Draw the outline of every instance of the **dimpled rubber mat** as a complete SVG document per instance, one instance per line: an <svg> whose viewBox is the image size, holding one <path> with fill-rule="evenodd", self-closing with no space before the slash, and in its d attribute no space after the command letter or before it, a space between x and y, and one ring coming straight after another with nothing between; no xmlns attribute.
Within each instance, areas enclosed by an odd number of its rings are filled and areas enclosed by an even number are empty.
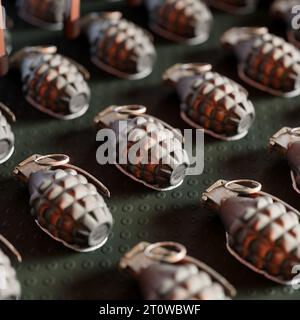
<svg viewBox="0 0 300 320"><path fill-rule="evenodd" d="M257 112L257 118L248 136L238 142L223 142L205 137L205 169L203 175L187 177L183 185L175 190L167 192L152 191L128 178L112 165L99 166L96 161L96 133L92 118L101 110L110 104L146 104L149 112L181 130L188 127L179 117L179 102L174 91L161 85L161 75L165 69L177 62L211 62L215 70L237 80L236 60L219 46L219 38L223 31L235 25L268 25L273 33L284 35L284 25L272 22L268 15L268 1L264 1L256 14L238 17L215 11L213 31L209 41L202 45L192 47L171 43L155 36L158 57L154 72L144 80L136 81L120 80L100 71L90 63L88 42L84 37L74 41L64 40L61 32L44 31L30 26L16 17L13 1L5 1L9 4L8 13L16 21L12 32L14 51L26 45L53 44L59 46L59 52L70 56L88 68L92 75L90 83L92 94L91 106L86 115L78 119L70 121L55 120L29 106L22 97L20 77L17 71L11 71L8 76L0 80L1 100L13 109L17 117L17 123L12 126L16 137L16 150L12 158L0 168L1 175L0 194L1 211L0 230L22 253L23 263L19 265L14 261L22 285L23 299L135 299L140 297L138 287L128 275L118 270L118 261L123 254L138 242L145 240L151 242L170 240L182 243L187 247L189 254L207 263L226 277L237 289L239 298L300 298L300 291L274 284L239 263L226 250L224 229L217 215L200 207L200 197L203 191L219 178L230 179L248 178L260 181L263 185L264 190L278 196L300 210L300 198L292 189L288 165L276 155L270 155L267 148L269 137L284 125L293 127L300 125L300 98L288 99L273 97L248 87ZM111 198L106 200L115 219L113 232L105 246L95 252L82 254L71 251L49 237L38 228L30 214L29 197L26 185L16 180L11 173L15 165L33 153L47 154L52 153L64 153L70 156L72 162L99 178L111 190ZM124 2L110 3L103 1L84 0L83 12L119 9L128 17L146 28L148 16L143 8L127 9Z"/></svg>

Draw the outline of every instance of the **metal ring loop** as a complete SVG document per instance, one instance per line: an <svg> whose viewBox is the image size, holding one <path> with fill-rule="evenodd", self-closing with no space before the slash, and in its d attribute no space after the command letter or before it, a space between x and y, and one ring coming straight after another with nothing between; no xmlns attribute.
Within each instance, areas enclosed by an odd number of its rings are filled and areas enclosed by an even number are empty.
<svg viewBox="0 0 300 320"><path fill-rule="evenodd" d="M54 167L66 165L70 160L69 156L62 154L48 154L50 155L40 156L34 160L34 162L40 165L45 166L50 166ZM54 158L61 158L61 160L58 160ZM42 160L46 160L47 158L47 162Z"/></svg>
<svg viewBox="0 0 300 320"><path fill-rule="evenodd" d="M300 127L296 127L296 128L291 129L289 133L294 136L295 136L299 137L300 135Z"/></svg>
<svg viewBox="0 0 300 320"><path fill-rule="evenodd" d="M203 72L207 72L212 70L212 65L208 63L185 63L180 66L182 70L193 71L198 71L202 73Z"/></svg>
<svg viewBox="0 0 300 320"><path fill-rule="evenodd" d="M231 191L236 192L240 194L253 194L258 192L261 191L262 187L262 185L258 182L253 180L241 179L240 180L236 180L230 181L225 184L225 188ZM238 186L232 186L235 184L240 185ZM247 184L251 186L250 187L246 186Z"/></svg>
<svg viewBox="0 0 300 320"><path fill-rule="evenodd" d="M126 105L122 106L119 106L115 107L114 111L119 113L122 114L138 115L145 114L147 110L148 109L144 106L140 105Z"/></svg>
<svg viewBox="0 0 300 320"><path fill-rule="evenodd" d="M165 262L172 263L176 263L182 260L186 257L187 253L187 252L186 248L182 245L178 243L174 242L158 242L153 244L152 244L147 247L144 252L145 255L152 259ZM166 252L160 253L155 253L152 251L159 248L164 248ZM177 250L175 251L174 251L166 249L167 248L173 248Z"/></svg>

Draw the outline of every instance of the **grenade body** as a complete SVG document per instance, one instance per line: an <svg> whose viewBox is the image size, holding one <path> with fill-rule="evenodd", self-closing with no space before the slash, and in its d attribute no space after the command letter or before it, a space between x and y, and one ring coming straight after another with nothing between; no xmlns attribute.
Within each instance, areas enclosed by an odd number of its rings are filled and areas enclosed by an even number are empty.
<svg viewBox="0 0 300 320"><path fill-rule="evenodd" d="M151 38L147 32L133 23L128 21L122 17L121 13L117 12L99 14L93 13L83 18L83 25L91 46L91 56L94 64L108 72L120 77L132 79L136 79L144 77L151 73L152 71L156 55L155 49Z"/></svg>
<svg viewBox="0 0 300 320"><path fill-rule="evenodd" d="M21 18L27 22L33 25L40 27L57 30L63 28L64 15L65 13L67 2L66 0L42 0L44 1L36 0L18 0L18 12Z"/></svg>
<svg viewBox="0 0 300 320"><path fill-rule="evenodd" d="M27 54L25 47L25 52L19 63L23 85L23 91L29 103L41 111L59 119L71 119L76 118L84 114L87 110L89 106L90 96L90 89L85 79L86 75L78 64L67 58L54 52L48 53L39 52L34 49L29 48Z"/></svg>
<svg viewBox="0 0 300 320"><path fill-rule="evenodd" d="M257 6L258 2L258 0L208 0L208 4L216 8L230 13L237 14L248 14L254 12Z"/></svg>
<svg viewBox="0 0 300 320"><path fill-rule="evenodd" d="M14 151L14 143L15 139L14 134L10 125L6 117L3 112L2 113L0 109L0 163L4 163L6 161L10 158Z"/></svg>
<svg viewBox="0 0 300 320"><path fill-rule="evenodd" d="M190 44L199 44L205 42L208 38L210 33L212 22L212 14L206 5L200 0L191 1L189 0L146 0L145 3L150 15L150 26L153 31L166 38L174 41L183 42Z"/></svg>
<svg viewBox="0 0 300 320"><path fill-rule="evenodd" d="M165 81L174 82L181 101L181 115L184 121L196 128L202 128L207 133L217 138L225 140L238 140L246 135L254 120L255 116L255 110L253 104L248 98L248 92L241 86L232 80L218 73L211 71L211 65L200 65L194 64L180 65L174 66L167 70L164 76Z"/></svg>
<svg viewBox="0 0 300 320"><path fill-rule="evenodd" d="M21 294L21 287L19 282L16 276L16 272L14 268L12 266L10 260L7 255L5 255L3 251L0 250L0 300L14 300L19 298Z"/></svg>
<svg viewBox="0 0 300 320"><path fill-rule="evenodd" d="M299 95L300 91L300 51L294 46L283 39L269 33L266 28L233 28L225 33L222 39L223 45L233 47L239 59L239 76L246 82L259 89L275 95L290 97Z"/></svg>
<svg viewBox="0 0 300 320"><path fill-rule="evenodd" d="M294 276L292 271L294 266L300 264L300 252L299 248L300 238L300 233L299 212L282 201L265 193L261 192L250 194L239 194L233 190L226 189L223 183L218 182L205 193L203 198L206 205L210 205L209 202L217 200L217 209L225 227L227 234L227 245L230 252L240 261L253 270L264 275L271 280L283 284L292 284Z"/></svg>
<svg viewBox="0 0 300 320"><path fill-rule="evenodd" d="M138 116L128 114L125 118L116 119L120 114L115 113L116 118L108 124L105 125L112 129L116 134L117 139L115 148L116 152L116 165L121 171L135 180L142 183L151 188L159 190L169 190L177 187L181 185L186 175L187 170L190 164L188 156L186 152L183 148L183 138L180 133L160 120L148 115L142 114ZM95 122L104 124L106 115L106 110L95 118ZM114 117L114 111L112 111L112 117ZM111 112L107 114L110 116Z"/></svg>
<svg viewBox="0 0 300 320"><path fill-rule="evenodd" d="M72 169L62 169L48 170L41 170L31 174L29 178L30 202L32 209L32 214L38 224L41 228L55 239L61 242L68 247L78 251L89 251L97 249L105 243L112 227L113 220L110 212L103 198L98 192L95 186L87 181L87 178Z"/></svg>
<svg viewBox="0 0 300 320"><path fill-rule="evenodd" d="M154 259L146 255L144 251L150 244L146 243L140 243L122 258L120 264L121 268L126 269L135 276L138 280L142 295L147 300L224 300L231 299L235 294L235 289L220 275L203 263L188 256L177 262L170 262Z"/></svg>

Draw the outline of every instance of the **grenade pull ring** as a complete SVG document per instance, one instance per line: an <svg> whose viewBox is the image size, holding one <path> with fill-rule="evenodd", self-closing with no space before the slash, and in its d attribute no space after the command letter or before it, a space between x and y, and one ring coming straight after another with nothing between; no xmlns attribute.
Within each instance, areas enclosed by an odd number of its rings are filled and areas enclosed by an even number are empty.
<svg viewBox="0 0 300 320"><path fill-rule="evenodd" d="M8 248L10 252L14 254L14 255L17 259L20 264L22 261L22 257L18 250L1 234L0 235L0 242L1 242Z"/></svg>
<svg viewBox="0 0 300 320"><path fill-rule="evenodd" d="M14 113L4 104L0 102L0 110L2 111L9 117L12 122L16 122L16 117Z"/></svg>
<svg viewBox="0 0 300 320"><path fill-rule="evenodd" d="M181 261L186 257L187 253L187 249L182 245L178 243L174 242L157 242L146 247L145 252L144 252L146 256L152 259L157 260L162 262L173 263L177 263ZM160 249L162 248L165 250L161 253L157 252L154 252L158 249ZM170 250L170 248L176 249L174 250Z"/></svg>
<svg viewBox="0 0 300 320"><path fill-rule="evenodd" d="M196 75L200 75L204 73L212 70L212 65L207 63L188 63L184 64L176 64L168 69L167 69L163 75L163 81L167 84L174 86L178 83L179 80L186 77L190 77Z"/></svg>
<svg viewBox="0 0 300 320"><path fill-rule="evenodd" d="M60 167L66 169L72 169L76 171L84 176L90 181L101 191L104 196L110 197L110 192L106 186L93 176L84 170L80 168L69 163L70 159L69 156L62 154L52 154L43 156L37 154L32 156L25 160L16 167L13 172L15 176L19 177L22 180L27 182L29 175L40 170L43 168L47 169L56 168Z"/></svg>
<svg viewBox="0 0 300 320"><path fill-rule="evenodd" d="M231 191L233 191L242 195L249 195L257 193L261 191L262 187L262 186L259 182L252 180L245 179L242 179L238 180L234 180L226 182L224 186L227 189Z"/></svg>

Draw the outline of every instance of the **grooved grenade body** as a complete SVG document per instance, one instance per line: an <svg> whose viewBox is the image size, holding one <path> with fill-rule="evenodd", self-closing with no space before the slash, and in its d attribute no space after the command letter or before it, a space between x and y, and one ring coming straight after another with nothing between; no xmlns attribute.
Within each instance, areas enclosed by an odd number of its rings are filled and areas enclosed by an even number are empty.
<svg viewBox="0 0 300 320"><path fill-rule="evenodd" d="M189 165L189 159L187 154L183 147L183 138L180 132L158 119L145 114L146 108L142 106L121 106L123 107L112 106L99 113L95 119L96 124L101 128L111 128L116 138L111 140L112 146L116 153L116 165L121 171L135 180L142 183L151 188L158 190L169 190L178 187L184 180ZM97 154L101 151L101 147L99 147Z"/></svg>
<svg viewBox="0 0 300 320"><path fill-rule="evenodd" d="M128 2L137 3L144 2L149 12L150 20L150 28L156 33L163 37L173 41L182 42L190 44L199 44L204 42L208 39L210 32L213 18L211 13L206 4L199 0L147 0L137 1L133 0Z"/></svg>
<svg viewBox="0 0 300 320"><path fill-rule="evenodd" d="M180 97L181 101L181 116L185 122L194 127L204 129L206 133L219 139L226 140L238 140L246 135L254 120L255 116L255 111L252 103L248 98L248 92L241 86L232 80L213 71L211 65L207 64L176 64L165 72L163 78L165 82L175 86Z"/></svg>
<svg viewBox="0 0 300 320"><path fill-rule="evenodd" d="M141 28L123 18L121 12L111 12L109 13L93 13L86 16L82 20L83 29L87 35L91 45L91 55L93 63L100 68L108 72L120 77L132 79L136 79L144 77L151 73L152 71L156 55L155 49L150 35Z"/></svg>
<svg viewBox="0 0 300 320"><path fill-rule="evenodd" d="M299 212L284 202L275 197L261 191L261 185L255 181L243 180L228 182L223 180L219 180L204 193L202 199L204 206L218 211L226 230L227 238L227 247L231 254L241 262L253 270L278 283L291 285L295 276L293 272L293 267L300 264L300 233Z"/></svg>
<svg viewBox="0 0 300 320"><path fill-rule="evenodd" d="M14 134L9 123L9 121L10 120L14 122L15 122L15 117L13 113L4 105L0 102L0 164L5 162L6 161L10 158L14 151L14 143L15 139Z"/></svg>
<svg viewBox="0 0 300 320"><path fill-rule="evenodd" d="M76 118L84 114L87 110L89 106L90 96L90 90L86 81L89 77L89 73L80 65L68 58L56 53L56 47L26 47L15 54L12 58L12 63L20 69L23 85L23 91L28 102L37 109L56 118L68 120Z"/></svg>
<svg viewBox="0 0 300 320"><path fill-rule="evenodd" d="M300 1L298 0L277 0L275 1L274 1L271 7L271 14L275 17L277 17L285 21L287 25L288 29L287 33L289 41L299 48L300 48L300 38L299 23L299 19L295 19L296 26L293 25L293 20L298 12L297 9L294 13L293 8L300 5Z"/></svg>
<svg viewBox="0 0 300 320"><path fill-rule="evenodd" d="M257 6L258 2L258 0L207 0L207 3L212 6L220 10L222 10L229 13L236 14L248 14L254 12Z"/></svg>
<svg viewBox="0 0 300 320"><path fill-rule="evenodd" d="M175 253L166 248L168 246L177 246L185 250L184 246L174 243L161 243L153 244L142 242L137 245L122 258L120 262L120 267L129 271L134 277L138 279L143 296L146 300L222 300L229 299L235 295L235 290L224 278L202 262L186 255L183 251Z"/></svg>
<svg viewBox="0 0 300 320"><path fill-rule="evenodd" d="M240 28L236 27L229 30L223 35L221 40L224 46L233 49L237 56L239 61L238 70L240 78L249 84L261 90L274 95L289 97L300 95L300 51L295 47L281 38L269 33L267 28L254 28L250 27Z"/></svg>
<svg viewBox="0 0 300 320"><path fill-rule="evenodd" d="M109 194L108 190L97 180L89 174L78 168L67 163L63 160L55 160L55 155L45 156L34 155L29 158L16 167L14 174L27 182L29 187L31 211L34 218L39 227L53 238L71 249L82 252L95 250L100 247L106 242L112 226L113 220L110 212L102 196L98 193L97 188L107 195Z"/></svg>
<svg viewBox="0 0 300 320"><path fill-rule="evenodd" d="M20 17L30 24L40 27L51 29L62 29L63 25L64 17L67 4L67 0L18 0L17 4Z"/></svg>
<svg viewBox="0 0 300 320"><path fill-rule="evenodd" d="M284 127L276 133L270 138L269 146L272 152L274 150L284 155L286 158L291 169L291 175L293 186L296 192L300 194L300 128L295 128L293 129L288 127Z"/></svg>

